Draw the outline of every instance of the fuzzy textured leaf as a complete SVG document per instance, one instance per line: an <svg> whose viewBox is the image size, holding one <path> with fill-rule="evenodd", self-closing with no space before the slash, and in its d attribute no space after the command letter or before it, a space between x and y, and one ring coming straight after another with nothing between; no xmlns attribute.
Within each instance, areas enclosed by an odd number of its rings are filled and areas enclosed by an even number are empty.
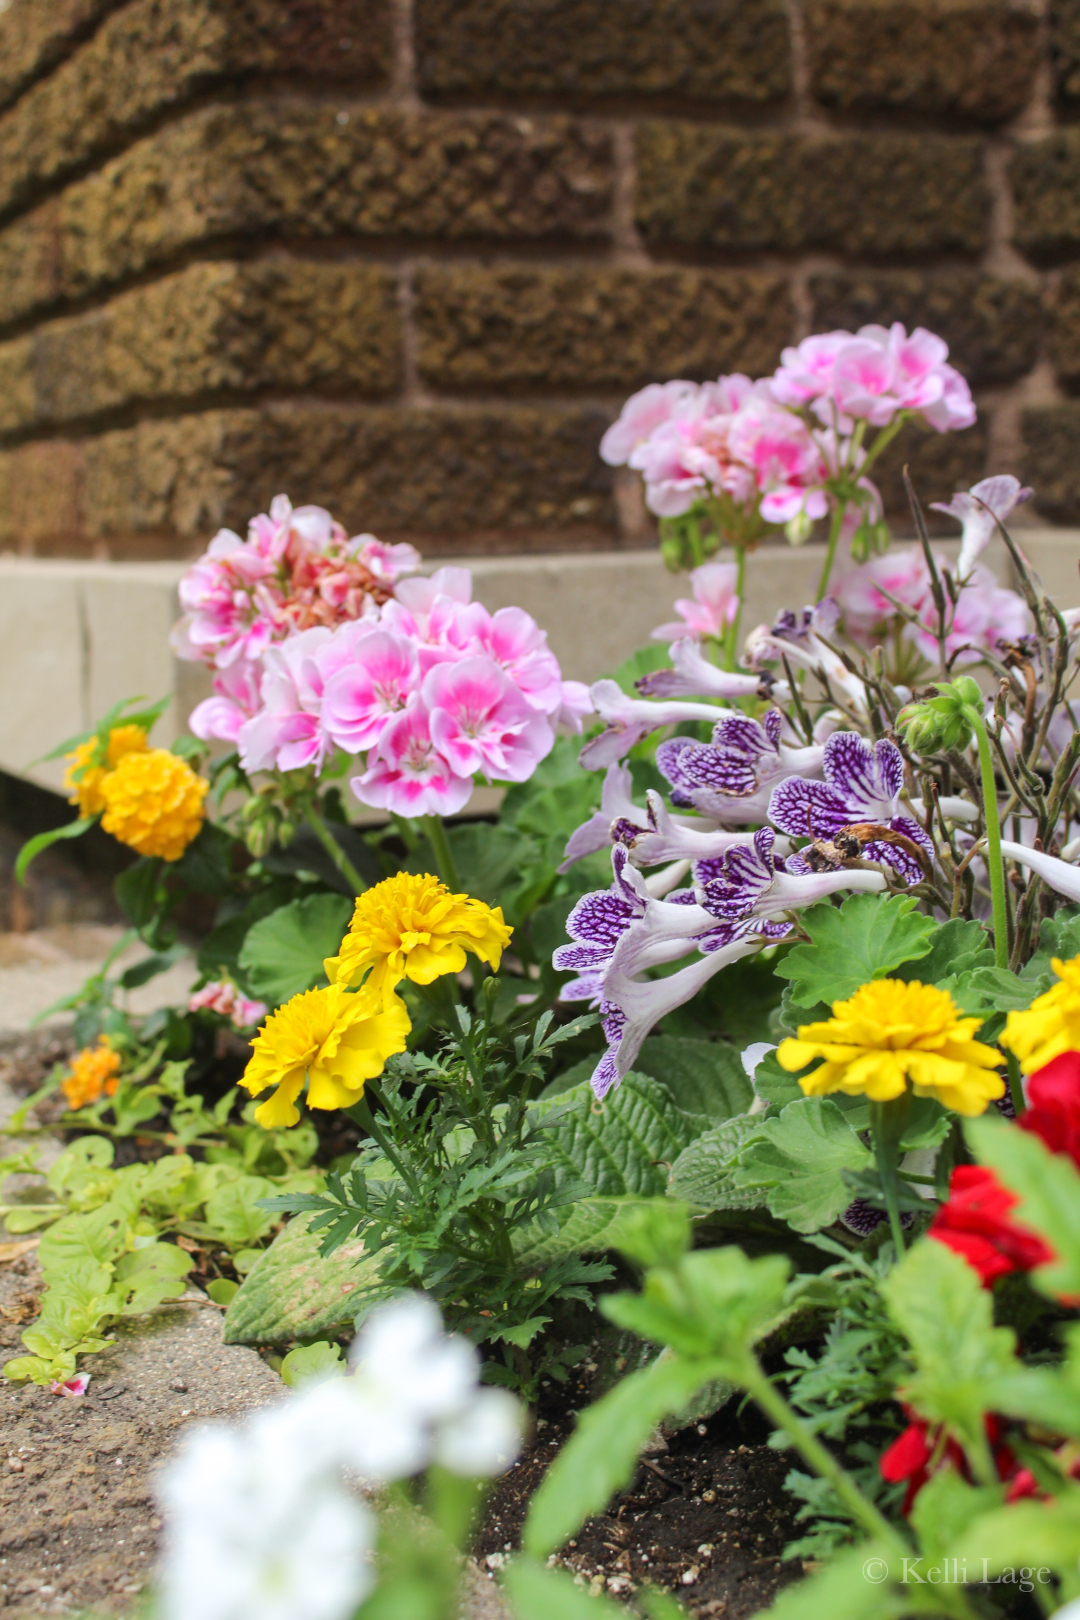
<svg viewBox="0 0 1080 1620"><path fill-rule="evenodd" d="M224 1319L224 1337L226 1343L277 1344L323 1336L351 1323L359 1307L359 1294L378 1274L379 1258L366 1258L362 1242L352 1239L326 1258L319 1253L320 1236L306 1231L311 1217L305 1212L291 1220L251 1270L230 1303Z"/></svg>
<svg viewBox="0 0 1080 1620"><path fill-rule="evenodd" d="M675 1036L660 1036L646 1040L635 1065L636 1071L649 1076L665 1087L678 1107L691 1114L700 1114L717 1123L745 1113L753 1101L753 1087L744 1070L739 1053L730 1045Z"/></svg>
<svg viewBox="0 0 1080 1620"><path fill-rule="evenodd" d="M740 1209L765 1207L766 1191L759 1187L737 1187L733 1180L736 1154L755 1136L760 1135L764 1123L761 1117L744 1115L723 1122L705 1133L688 1146L674 1163L668 1190L670 1195L703 1209Z"/></svg>
<svg viewBox="0 0 1080 1620"><path fill-rule="evenodd" d="M938 925L916 909L917 901L909 896L884 897L874 894L851 895L839 908L822 902L802 913L801 922L812 943L795 947L775 968L776 975L792 982L792 999L803 1008L850 997L862 985L874 979L885 977L902 964L928 955Z"/></svg>

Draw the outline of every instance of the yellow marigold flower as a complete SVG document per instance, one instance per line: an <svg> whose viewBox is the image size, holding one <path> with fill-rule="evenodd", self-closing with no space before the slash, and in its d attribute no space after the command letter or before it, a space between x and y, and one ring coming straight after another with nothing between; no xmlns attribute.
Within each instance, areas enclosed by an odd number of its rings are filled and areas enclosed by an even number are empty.
<svg viewBox="0 0 1080 1620"><path fill-rule="evenodd" d="M147 732L142 726L126 725L111 730L106 750L107 764L94 765L93 761L100 748L98 737L94 737L77 746L73 753L66 756L67 768L64 778L64 786L72 791L68 802L79 807L81 815L90 816L100 813L106 807L102 784L110 770L115 768L127 753L147 751Z"/></svg>
<svg viewBox="0 0 1080 1620"><path fill-rule="evenodd" d="M97 1101L103 1095L112 1096L118 1088L121 1060L119 1054L113 1050L107 1037L101 1036L96 1048L84 1048L73 1058L70 1076L62 1082L61 1087L70 1109L78 1109Z"/></svg>
<svg viewBox="0 0 1080 1620"><path fill-rule="evenodd" d="M367 985L354 994L338 983L325 988L308 991L292 998L269 1017L253 1041L253 1055L240 1082L254 1095L276 1085L275 1094L255 1110L255 1119L267 1129L295 1125L300 1117L295 1101L308 1077L308 1106L321 1109L348 1107L361 1099L365 1083L381 1073L389 1056L404 1051L411 1024L404 1004L393 994L386 997Z"/></svg>
<svg viewBox="0 0 1080 1620"><path fill-rule="evenodd" d="M1009 1013L1000 1043L1014 1053L1025 1073L1034 1073L1064 1052L1080 1050L1080 955L1068 962L1053 958L1052 967L1060 982L1034 1000L1029 1009Z"/></svg>
<svg viewBox="0 0 1080 1620"><path fill-rule="evenodd" d="M416 875L401 872L368 890L357 899L350 929L342 943L339 955L324 962L327 976L332 982L355 983L371 968L370 985L390 988L404 977L425 985L446 974L463 970L468 950L496 970L513 931L504 923L501 907L493 909L463 894L452 894L443 882L430 874Z"/></svg>
<svg viewBox="0 0 1080 1620"><path fill-rule="evenodd" d="M186 762L166 750L157 749L124 754L115 770L108 773L101 786L105 807L102 828L143 856L158 856L170 862L178 859L200 830L205 814L204 801L209 785L194 772Z"/></svg>
<svg viewBox="0 0 1080 1620"><path fill-rule="evenodd" d="M834 1002L832 1020L800 1027L797 1039L785 1039L777 1049L777 1059L788 1072L795 1072L819 1056L826 1061L799 1082L806 1095L823 1095L839 1090L849 1094L864 1094L873 1102L886 1102L901 1096L910 1082L916 1096L931 1096L958 1113L971 1116L982 1114L990 1101L1004 1095L1005 1083L994 1067L1003 1061L995 1049L971 1039L982 1020L961 1015L948 992L921 984L882 978L862 986L849 1000Z"/></svg>

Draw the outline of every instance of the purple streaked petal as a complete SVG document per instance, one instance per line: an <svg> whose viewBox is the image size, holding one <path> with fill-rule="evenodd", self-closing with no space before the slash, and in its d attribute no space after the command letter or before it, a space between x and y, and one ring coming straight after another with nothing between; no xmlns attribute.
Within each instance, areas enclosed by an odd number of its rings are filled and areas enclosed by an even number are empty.
<svg viewBox="0 0 1080 1620"><path fill-rule="evenodd" d="M597 944L569 944L558 947L553 953L552 964L557 971L579 972L602 967L609 959L613 946Z"/></svg>
<svg viewBox="0 0 1080 1620"><path fill-rule="evenodd" d="M837 731L825 743L824 770L827 782L842 795L848 807L848 820L886 819L895 809L895 801L903 785L903 760L896 745L883 738L872 748L857 732Z"/></svg>
<svg viewBox="0 0 1080 1620"><path fill-rule="evenodd" d="M740 752L707 744L692 742L680 757L679 768L682 776L691 789L705 787L732 797L748 796L756 790L758 783L753 761Z"/></svg>
<svg viewBox="0 0 1080 1620"><path fill-rule="evenodd" d="M693 744L692 739L681 737L666 740L657 747L655 758L657 767L660 771L675 788L686 788L691 785L683 774L680 761L684 751Z"/></svg>
<svg viewBox="0 0 1080 1620"><path fill-rule="evenodd" d="M572 940L611 951L636 914L635 910L622 896L603 891L595 891L581 897L567 918L566 929Z"/></svg>
<svg viewBox="0 0 1080 1620"><path fill-rule="evenodd" d="M890 819L889 826L894 830L904 835L922 848L931 859L935 855L934 847L931 840L923 828L911 818L902 816L897 816Z"/></svg>
<svg viewBox="0 0 1080 1620"><path fill-rule="evenodd" d="M909 885L919 882L923 876L921 864L905 850L889 842L875 840L864 845L862 853L864 859L889 866Z"/></svg>
<svg viewBox="0 0 1080 1620"><path fill-rule="evenodd" d="M793 777L778 784L772 793L769 805L769 818L781 831L796 837L824 838L831 837L854 819L842 794L824 783Z"/></svg>
<svg viewBox="0 0 1080 1620"><path fill-rule="evenodd" d="M599 972L585 974L570 981L560 989L557 1000L561 1002L570 1002L579 1001L598 1002L602 994L603 984L603 974Z"/></svg>
<svg viewBox="0 0 1080 1620"><path fill-rule="evenodd" d="M692 873L694 883L697 888L703 888L712 883L725 882L725 865L726 855L697 861L693 864Z"/></svg>
<svg viewBox="0 0 1080 1620"><path fill-rule="evenodd" d="M590 1083L597 1101L602 1101L610 1090L620 1082L621 1077L615 1068L615 1049L609 1048L604 1054L593 1073Z"/></svg>

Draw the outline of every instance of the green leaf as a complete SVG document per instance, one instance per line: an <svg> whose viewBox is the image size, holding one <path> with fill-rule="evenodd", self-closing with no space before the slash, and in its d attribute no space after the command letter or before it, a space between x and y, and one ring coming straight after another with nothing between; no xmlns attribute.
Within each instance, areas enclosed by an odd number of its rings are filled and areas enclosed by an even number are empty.
<svg viewBox="0 0 1080 1620"><path fill-rule="evenodd" d="M133 926L143 929L152 921L158 908L160 876L163 864L159 857L142 857L117 876L114 885L115 894L122 909Z"/></svg>
<svg viewBox="0 0 1080 1620"><path fill-rule="evenodd" d="M1022 1010L1029 1007L1033 999L1052 983L1050 974L1039 980L1021 978L1006 969L992 966L976 968L945 979L941 982L965 1015L986 1018L998 1012L1004 1014L1011 1010Z"/></svg>
<svg viewBox="0 0 1080 1620"><path fill-rule="evenodd" d="M1036 1135L985 1117L967 1122L966 1135L979 1161L994 1168L1005 1185L1020 1196L1020 1204L1010 1212L1010 1218L1042 1235L1058 1258L1030 1273L1034 1285L1051 1296L1080 1294L1080 1174L1068 1156L1051 1152Z"/></svg>
<svg viewBox="0 0 1080 1620"><path fill-rule="evenodd" d="M262 864L266 871L284 876L299 873L311 873L323 884L337 893L346 895L353 903L356 891L342 874L312 829L306 823L298 828L287 846L276 848L263 858ZM373 850L360 830L327 817L324 824L336 843L369 886L377 883L383 875Z"/></svg>
<svg viewBox="0 0 1080 1620"><path fill-rule="evenodd" d="M26 872L32 861L44 850L59 841L75 838L81 836L96 824L98 817L85 817L37 835L21 847L15 866L15 877L20 884L24 881Z"/></svg>
<svg viewBox="0 0 1080 1620"><path fill-rule="evenodd" d="M249 1247L271 1230L275 1223L274 1213L258 1207L258 1200L272 1196L279 1190L274 1183L263 1177L246 1175L217 1187L206 1202L205 1221L229 1248Z"/></svg>
<svg viewBox="0 0 1080 1620"><path fill-rule="evenodd" d="M605 1295L600 1302L601 1311L616 1324L654 1342L671 1347L690 1359L718 1359L711 1377L740 1378L751 1346L780 1312L791 1263L779 1254L750 1259L735 1246L691 1252L674 1266L648 1272L641 1295L622 1293Z"/></svg>
<svg viewBox="0 0 1080 1620"><path fill-rule="evenodd" d="M1035 1571L1046 1566L1068 1583L1059 1596L1074 1599L1078 1594L1077 1566L1080 1562L1080 1491L1073 1489L1049 1502L1022 1501L986 1514L972 1522L949 1549L951 1556L967 1561L970 1570L995 1581L1010 1569L1014 1573L1023 1567ZM1052 1595L1043 1587L1045 1596Z"/></svg>
<svg viewBox="0 0 1080 1620"><path fill-rule="evenodd" d="M689 1248L691 1236L690 1211L686 1205L669 1199L644 1200L625 1222L619 1242L619 1250L645 1268L674 1265Z"/></svg>
<svg viewBox="0 0 1080 1620"><path fill-rule="evenodd" d="M229 1279L219 1278L210 1282L206 1287L206 1292L209 1298L216 1304L227 1307L238 1291L240 1284Z"/></svg>
<svg viewBox="0 0 1080 1620"><path fill-rule="evenodd" d="M934 1586L929 1588L929 1601L923 1600L918 1586L895 1584L903 1569L895 1545L864 1542L833 1557L825 1569L779 1593L768 1612L769 1620L845 1620L897 1620L914 1614L942 1614ZM887 1572L885 1580L879 1580L880 1572Z"/></svg>
<svg viewBox="0 0 1080 1620"><path fill-rule="evenodd" d="M1010 1328L993 1326L993 1295L982 1287L978 1274L958 1253L931 1238L917 1242L881 1286L890 1315L909 1341L917 1371L899 1394L931 1422L946 1422L956 1431L976 1460L986 1452L984 1420L988 1397L988 1381L1015 1370L1015 1336Z"/></svg>
<svg viewBox="0 0 1080 1620"><path fill-rule="evenodd" d="M318 894L291 902L250 926L238 959L241 970L253 995L275 1006L325 981L323 959L336 955L352 915L352 904L345 896Z"/></svg>
<svg viewBox="0 0 1080 1620"><path fill-rule="evenodd" d="M916 981L936 986L944 978L994 964L994 951L987 941L986 931L981 922L956 918L948 921L935 930L928 953L919 959L897 967L894 976L906 982Z"/></svg>
<svg viewBox="0 0 1080 1620"><path fill-rule="evenodd" d="M700 1115L689 1114L674 1106L666 1086L632 1070L599 1106L587 1082L553 1099L541 1099L533 1106L540 1121L554 1109L566 1110L546 1134L546 1144L559 1181L585 1181L598 1196L662 1196L666 1191L668 1167L709 1122Z"/></svg>
<svg viewBox="0 0 1080 1620"><path fill-rule="evenodd" d="M798 1232L814 1232L834 1221L851 1202L851 1193L842 1176L844 1170L860 1171L871 1167L872 1157L835 1103L830 1098L806 1097L785 1106L777 1117L762 1121L760 1139L753 1140L742 1152L732 1177L736 1188L764 1188L770 1213L784 1220Z"/></svg>
<svg viewBox="0 0 1080 1620"><path fill-rule="evenodd" d="M755 1092L767 1105L784 1107L787 1103L801 1099L804 1095L796 1074L782 1070L774 1051L766 1054L756 1066L753 1083ZM811 1015L807 1014L803 1022L813 1021ZM828 1017L828 1009L824 1009L825 1016ZM804 1073L812 1066L808 1064Z"/></svg>
<svg viewBox="0 0 1080 1620"><path fill-rule="evenodd" d="M777 976L792 981L792 999L803 1008L848 998L865 983L887 976L902 964L928 955L938 925L916 909L917 901L910 896L851 895L839 908L824 901L802 913L801 922L812 943L797 946L774 968Z"/></svg>
<svg viewBox="0 0 1080 1620"><path fill-rule="evenodd" d="M718 1122L745 1113L753 1101L754 1091L742 1065L740 1054L725 1044L670 1036L646 1039L635 1065L635 1070L654 1079L667 1089L676 1105L688 1113L701 1115Z"/></svg>
<svg viewBox="0 0 1080 1620"><path fill-rule="evenodd" d="M1023 978L1036 978L1052 972L1051 964L1054 957L1067 961L1080 953L1080 906L1061 906L1056 909L1052 916L1043 919L1040 925L1038 948L1020 972Z"/></svg>
<svg viewBox="0 0 1080 1620"><path fill-rule="evenodd" d="M360 1296L378 1277L381 1256L366 1257L360 1240L349 1240L328 1257L320 1255L320 1235L307 1232L311 1217L307 1212L292 1219L251 1270L229 1305L224 1320L224 1342L278 1345L296 1340L322 1337L351 1324L360 1307Z"/></svg>
<svg viewBox="0 0 1080 1620"><path fill-rule="evenodd" d="M187 954L185 946L177 946L167 951L153 954L127 968L119 977L118 982L123 989L130 990L140 987L171 968Z"/></svg>
<svg viewBox="0 0 1080 1620"><path fill-rule="evenodd" d="M111 1202L88 1214L73 1214L60 1219L44 1234L38 1246L37 1257L46 1281L51 1284L80 1261L88 1259L98 1264L108 1265L123 1252L126 1223L122 1212Z"/></svg>
<svg viewBox="0 0 1080 1620"><path fill-rule="evenodd" d="M567 1209L555 1209L552 1229L537 1221L516 1229L511 1235L515 1256L521 1264L530 1268L539 1267L577 1253L595 1253L618 1248L643 1206L652 1204L654 1199L596 1197L576 1199Z"/></svg>
<svg viewBox="0 0 1080 1620"><path fill-rule="evenodd" d="M910 1513L910 1521L918 1536L920 1551L930 1560L950 1555L954 1544L982 1514L993 1511L1001 1505L1002 1491L997 1487L971 1485L950 1465L935 1471L920 1489Z"/></svg>
<svg viewBox="0 0 1080 1620"><path fill-rule="evenodd" d="M343 1375L346 1369L340 1346L326 1341L319 1341L309 1346L295 1348L283 1358L280 1369L282 1380L292 1389L314 1381L320 1381L326 1377Z"/></svg>
<svg viewBox="0 0 1080 1620"><path fill-rule="evenodd" d="M759 1187L736 1187L733 1177L739 1151L753 1138L761 1133L764 1122L761 1116L742 1116L726 1121L700 1136L685 1149L674 1163L668 1190L669 1195L706 1210L760 1208L766 1205L766 1191Z"/></svg>
<svg viewBox="0 0 1080 1620"><path fill-rule="evenodd" d="M116 1292L123 1302L123 1314L128 1315L142 1314L154 1310L166 1301L178 1298L186 1291L186 1278L194 1263L191 1255L172 1243L155 1243L125 1255L116 1265Z"/></svg>
<svg viewBox="0 0 1080 1620"><path fill-rule="evenodd" d="M520 1556L506 1570L503 1578L505 1590L509 1597L514 1620L626 1620L627 1610L603 1596L591 1597L588 1590L576 1585L573 1577L563 1569L551 1568Z"/></svg>
<svg viewBox="0 0 1080 1620"><path fill-rule="evenodd" d="M636 1469L640 1452L662 1418L685 1407L699 1387L717 1372L707 1361L690 1361L667 1356L626 1377L608 1393L581 1413L574 1433L559 1452L531 1502L521 1541L527 1552L540 1558L561 1546L591 1516L602 1511L614 1493L629 1483Z"/></svg>

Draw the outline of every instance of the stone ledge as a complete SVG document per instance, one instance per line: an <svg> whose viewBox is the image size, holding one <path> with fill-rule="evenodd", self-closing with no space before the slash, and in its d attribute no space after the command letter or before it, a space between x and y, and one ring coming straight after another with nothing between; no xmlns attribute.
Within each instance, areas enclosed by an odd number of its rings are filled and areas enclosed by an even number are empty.
<svg viewBox="0 0 1080 1620"><path fill-rule="evenodd" d="M168 643L168 629L179 613L176 590L187 564L45 561L0 557L0 682L11 697L0 712L0 768L55 790L61 785L61 763L30 764L67 737L87 727L114 702L137 695L173 697L158 734L168 740L182 730L192 707L210 690L203 668L175 660ZM591 681L609 672L649 639L652 628L669 616L669 605L685 587L685 579L667 573L656 550L457 560L473 569L475 596L491 610L519 604L544 628L567 677ZM761 548L749 561L744 622L747 628L812 599L824 548L813 545L793 550L783 546ZM1080 530L1016 529L1016 537L1052 597L1065 607L1080 602ZM491 808L494 799L477 795L473 811ZM1000 555L992 559L1002 578L1007 577Z"/></svg>

